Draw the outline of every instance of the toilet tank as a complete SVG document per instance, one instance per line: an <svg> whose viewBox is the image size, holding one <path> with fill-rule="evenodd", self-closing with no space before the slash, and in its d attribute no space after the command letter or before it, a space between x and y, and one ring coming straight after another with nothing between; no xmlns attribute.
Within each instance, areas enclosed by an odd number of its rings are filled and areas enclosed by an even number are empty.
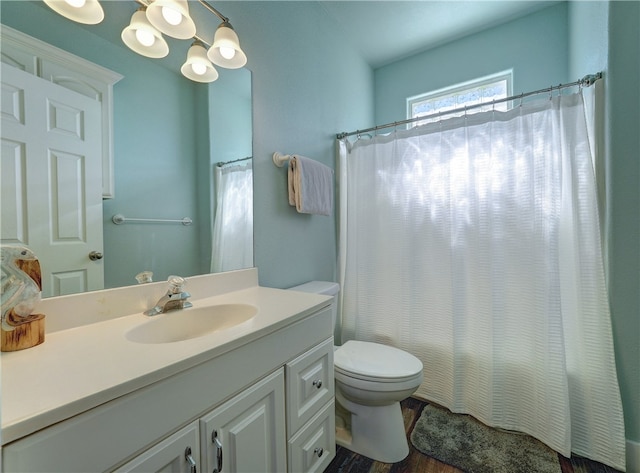
<svg viewBox="0 0 640 473"><path fill-rule="evenodd" d="M336 344L339 340L339 327L337 323L338 301L338 294L341 286L336 282L318 281L311 281L300 285L289 288L289 290L293 290L302 292L333 296L333 301L331 306L332 320L334 331L334 338Z"/></svg>

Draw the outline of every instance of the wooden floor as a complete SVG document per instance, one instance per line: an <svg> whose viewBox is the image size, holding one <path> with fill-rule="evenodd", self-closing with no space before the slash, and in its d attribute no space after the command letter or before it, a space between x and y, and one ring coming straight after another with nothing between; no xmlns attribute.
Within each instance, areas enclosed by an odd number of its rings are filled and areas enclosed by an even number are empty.
<svg viewBox="0 0 640 473"><path fill-rule="evenodd" d="M336 457L323 473L465 473L464 471L427 456L417 451L409 441L410 452L407 458L400 462L393 464L388 464L374 461L370 459L356 454L342 447L337 447ZM619 471L602 464L575 456L569 459L558 455L562 473L620 473ZM406 431L409 436L426 403L413 398L409 398L401 402ZM492 473L488 470L481 473Z"/></svg>

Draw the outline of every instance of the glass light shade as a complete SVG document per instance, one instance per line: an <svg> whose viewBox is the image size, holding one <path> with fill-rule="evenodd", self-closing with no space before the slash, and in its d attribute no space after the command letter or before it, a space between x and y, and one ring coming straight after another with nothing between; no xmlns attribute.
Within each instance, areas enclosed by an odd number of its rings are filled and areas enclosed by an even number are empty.
<svg viewBox="0 0 640 473"><path fill-rule="evenodd" d="M209 58L214 64L230 69L235 69L243 67L247 61L246 56L240 47L238 37L231 25L227 22L223 22L218 27L215 34L213 43L207 54Z"/></svg>
<svg viewBox="0 0 640 473"><path fill-rule="evenodd" d="M162 15L165 21L170 24L174 26L179 25L182 20L182 14L177 10L166 6L162 8Z"/></svg>
<svg viewBox="0 0 640 473"><path fill-rule="evenodd" d="M144 7L133 13L130 24L123 30L121 37L124 43L133 51L144 56L152 58L161 58L167 56L169 52L168 45L162 36L149 22L146 15Z"/></svg>
<svg viewBox="0 0 640 473"><path fill-rule="evenodd" d="M189 10L187 0L154 0L147 8L147 17L150 23L161 32L178 39L189 39L196 35L196 26L189 14Z"/></svg>
<svg viewBox="0 0 640 473"><path fill-rule="evenodd" d="M201 43L194 43L188 51L187 59L181 68L181 71L184 76L194 81L206 83L215 81L220 76L207 57L207 51Z"/></svg>
<svg viewBox="0 0 640 473"><path fill-rule="evenodd" d="M83 1L73 0L68 1L64 0L44 0L45 3L52 9L59 14L75 22L86 24L99 24L104 18L104 12L98 0L87 0Z"/></svg>

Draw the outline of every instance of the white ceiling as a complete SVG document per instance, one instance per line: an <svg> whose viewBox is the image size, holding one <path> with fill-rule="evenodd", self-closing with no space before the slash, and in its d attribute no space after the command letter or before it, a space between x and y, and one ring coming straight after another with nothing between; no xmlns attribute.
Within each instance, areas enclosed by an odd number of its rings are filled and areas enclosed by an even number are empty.
<svg viewBox="0 0 640 473"><path fill-rule="evenodd" d="M414 54L443 44L514 19L547 7L559 1L533 0L421 0L405 1L401 0L369 1L341 0L343 1L318 1L350 41L372 67L376 68Z"/></svg>

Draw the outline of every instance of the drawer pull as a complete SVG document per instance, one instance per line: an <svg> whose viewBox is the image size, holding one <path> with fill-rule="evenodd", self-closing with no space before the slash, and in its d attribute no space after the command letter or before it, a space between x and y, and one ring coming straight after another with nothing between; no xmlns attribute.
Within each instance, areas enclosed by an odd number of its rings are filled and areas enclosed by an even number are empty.
<svg viewBox="0 0 640 473"><path fill-rule="evenodd" d="M317 387L319 390L322 386L322 384L323 384L321 379L317 379L319 380L314 380L312 383L312 385Z"/></svg>
<svg viewBox="0 0 640 473"><path fill-rule="evenodd" d="M314 450L314 454L320 457L322 456L324 452L323 448L319 447L321 448L315 448Z"/></svg>
<svg viewBox="0 0 640 473"><path fill-rule="evenodd" d="M188 445L185 451L185 458L189 466L189 469L190 473L197 473L196 463L192 456L192 451L191 449Z"/></svg>
<svg viewBox="0 0 640 473"><path fill-rule="evenodd" d="M212 442L215 446L216 450L216 468L214 468L213 473L219 473L222 471L223 463L223 453L222 449L223 447L218 437L217 431L212 432Z"/></svg>

